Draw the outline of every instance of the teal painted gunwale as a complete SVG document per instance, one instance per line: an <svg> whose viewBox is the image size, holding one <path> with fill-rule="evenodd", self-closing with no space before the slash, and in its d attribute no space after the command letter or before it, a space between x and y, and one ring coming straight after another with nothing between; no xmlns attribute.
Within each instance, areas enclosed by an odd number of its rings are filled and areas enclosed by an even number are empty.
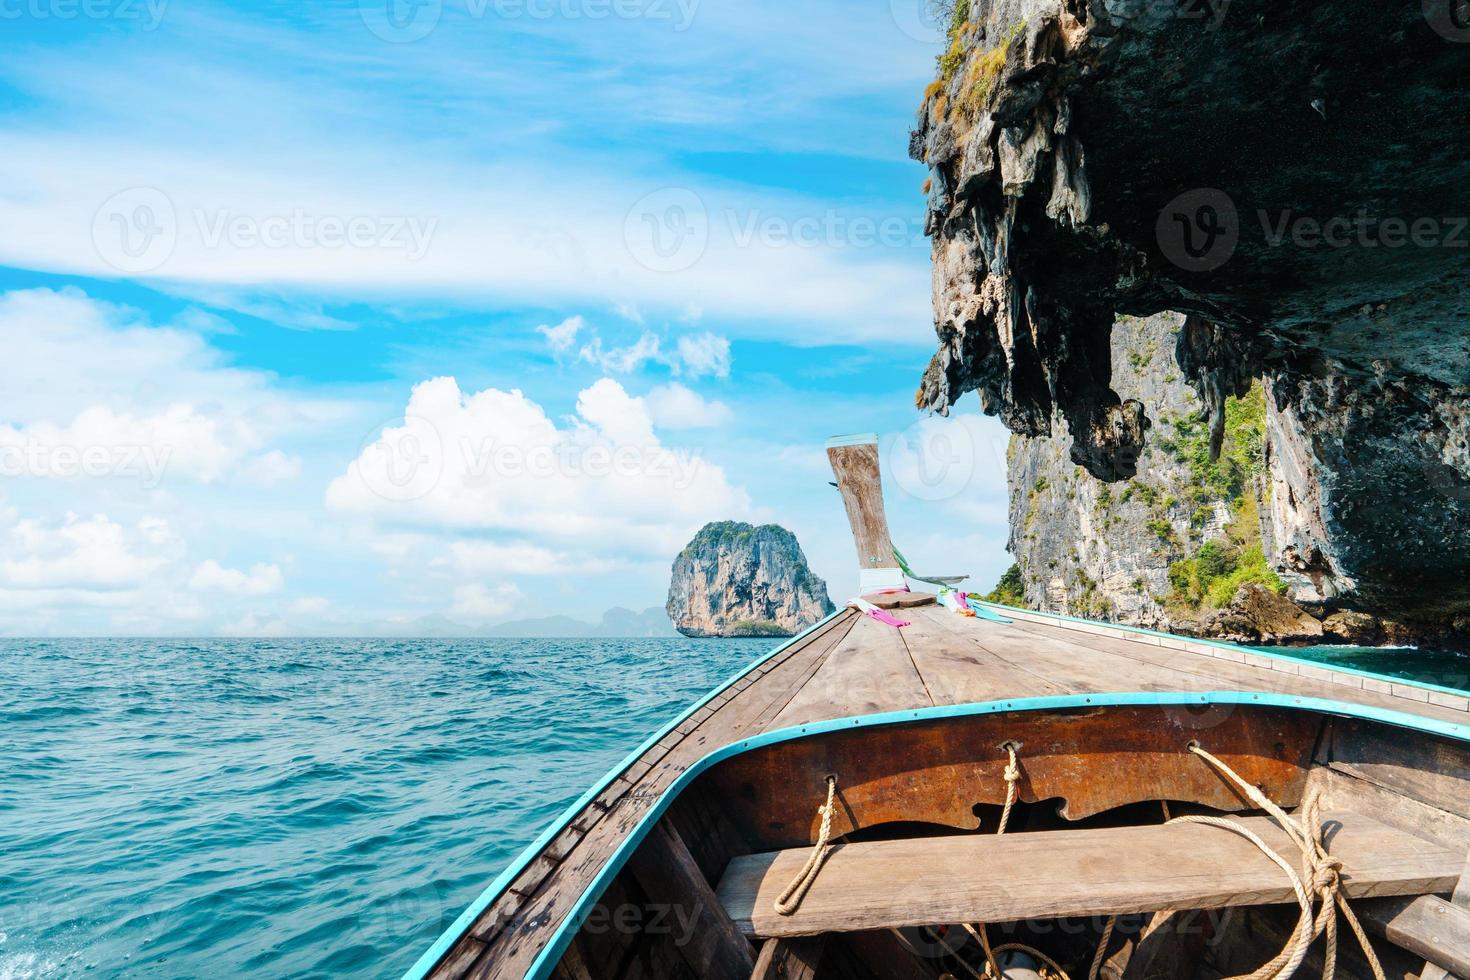
<svg viewBox="0 0 1470 980"><path fill-rule="evenodd" d="M1093 621L1055 613L1043 612L978 600L981 604L1000 612L1022 613L1060 621L1100 627L1125 632L1234 651L1295 664L1304 664L1320 669L1465 698L1470 698L1470 691L1453 688L1426 682L1378 674L1356 668L1326 664L1257 647L1249 647L1218 640L1200 639L1138 627Z"/></svg>
<svg viewBox="0 0 1470 980"><path fill-rule="evenodd" d="M768 732L711 751L683 772L664 792L612 854L561 922L525 976L534 980L547 978L579 928L638 845L684 789L713 765L753 749L856 727L878 727L912 722L1010 712L1051 710L1089 706L1246 705L1287 708L1359 718L1470 742L1470 728L1408 713L1326 699L1234 691L1187 693L1154 692L1053 696L942 706L837 719ZM403 980L421 980L520 871L581 809L651 745L718 693L722 686L664 729L617 767L545 832L482 894L405 974ZM762 663L806 635L802 634L757 662ZM810 633L839 614L811 627Z"/></svg>

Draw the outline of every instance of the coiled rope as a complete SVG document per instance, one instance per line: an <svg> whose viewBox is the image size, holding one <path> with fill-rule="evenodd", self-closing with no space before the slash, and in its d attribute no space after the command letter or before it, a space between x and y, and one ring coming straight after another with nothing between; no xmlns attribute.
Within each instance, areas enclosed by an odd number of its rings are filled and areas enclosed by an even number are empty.
<svg viewBox="0 0 1470 980"><path fill-rule="evenodd" d="M835 806L835 790L837 779L835 775L827 775L827 802L817 811L822 815L818 839L804 866L793 880L774 902L775 911L782 916L790 916L798 909L802 900L814 882L829 850L832 820Z"/></svg>
<svg viewBox="0 0 1470 980"><path fill-rule="evenodd" d="M1329 855L1323 843L1320 796L1314 788L1300 808L1300 819L1293 818L1225 763L1193 742L1188 750L1202 759L1241 790L1246 797L1275 820L1301 852L1302 866L1300 875L1259 836L1238 822L1219 817L1188 815L1169 820L1169 824L1194 823L1226 829L1246 838L1284 871L1291 882L1302 912L1288 945L1274 958L1254 972L1230 980L1285 980L1293 975L1302 963L1313 940L1325 934L1323 977L1334 977L1337 952L1337 912L1341 912L1358 941L1376 980L1385 980L1385 974L1358 919L1340 889L1341 862ZM1314 914L1314 898L1320 901L1320 909Z"/></svg>

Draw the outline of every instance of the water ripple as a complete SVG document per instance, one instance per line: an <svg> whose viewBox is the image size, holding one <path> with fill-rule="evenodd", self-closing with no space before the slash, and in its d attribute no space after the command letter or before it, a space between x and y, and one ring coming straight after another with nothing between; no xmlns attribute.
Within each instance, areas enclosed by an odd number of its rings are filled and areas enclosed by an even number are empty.
<svg viewBox="0 0 1470 980"><path fill-rule="evenodd" d="M399 974L545 824L612 764L694 698L769 648L770 642L677 640L303 641L0 640L8 681L0 687L0 813L0 980L40 977L374 977Z"/></svg>

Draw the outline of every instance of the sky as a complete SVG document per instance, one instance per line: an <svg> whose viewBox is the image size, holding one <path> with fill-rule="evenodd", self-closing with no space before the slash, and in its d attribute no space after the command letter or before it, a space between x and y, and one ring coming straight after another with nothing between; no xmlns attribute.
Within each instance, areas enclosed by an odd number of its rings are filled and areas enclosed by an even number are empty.
<svg viewBox="0 0 1470 980"><path fill-rule="evenodd" d="M906 158L908 132L941 43L921 0L353 0L332 3L180 0L0 0L0 324L6 377L0 387L0 633L12 635L399 635L557 614L595 621L606 608L662 606L673 556L706 521L733 519L789 526L839 604L857 590L856 558L822 446L832 434L879 433L892 535L914 564L988 589L1006 566L1005 431L969 398L949 420L921 416L912 396L933 347L928 241L921 235L923 168Z"/></svg>

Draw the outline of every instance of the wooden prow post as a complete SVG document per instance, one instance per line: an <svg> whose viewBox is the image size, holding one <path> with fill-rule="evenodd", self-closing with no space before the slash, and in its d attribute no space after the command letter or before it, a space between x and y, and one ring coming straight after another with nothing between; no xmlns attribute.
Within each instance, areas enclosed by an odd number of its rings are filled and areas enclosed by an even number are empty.
<svg viewBox="0 0 1470 980"><path fill-rule="evenodd" d="M836 436L827 442L827 452L847 513L858 556L861 595L887 589L902 589L907 584L895 557L884 510L877 435Z"/></svg>

